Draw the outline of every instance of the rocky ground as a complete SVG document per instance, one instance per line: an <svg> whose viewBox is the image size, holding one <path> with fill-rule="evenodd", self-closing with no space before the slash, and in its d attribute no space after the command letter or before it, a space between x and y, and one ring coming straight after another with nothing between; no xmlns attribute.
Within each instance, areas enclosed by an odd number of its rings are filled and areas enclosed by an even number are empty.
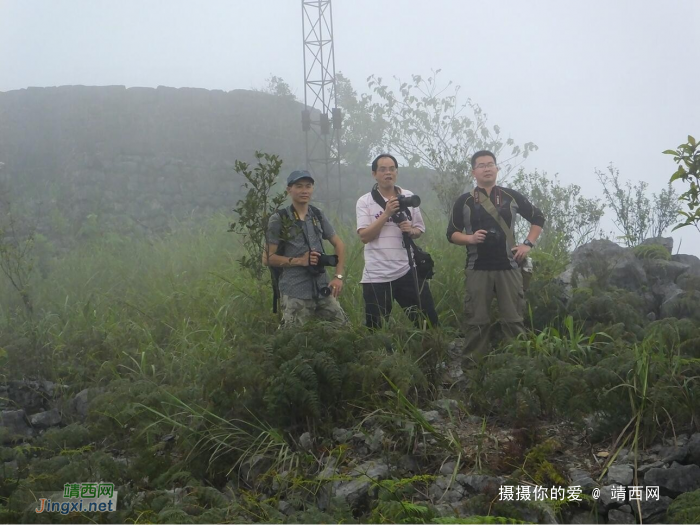
<svg viewBox="0 0 700 525"><path fill-rule="evenodd" d="M551 523L658 523L667 521L667 510L675 498L700 489L700 433L669 436L639 452L637 459L628 447L593 446L586 431L566 423L552 424L534 420L519 428L504 428L497 423L467 414L461 401L453 398L465 380L455 367L452 385L446 385L443 397L426 410L416 410L412 417L398 418L374 414L353 428L335 428L329 438L305 432L295 440L294 447L316 459L318 467L313 477L318 483L317 505L322 511L338 500L345 502L360 515L372 507L385 480L417 479L409 498L412 503L429 507L439 516L461 518L477 515L498 515L525 521ZM85 390L70 399L63 399L60 386L44 381L10 381L0 388L0 398L4 403L0 412L0 430L5 446L31 443L49 429L82 422L89 416L90 398L100 394L95 390ZM289 493L289 472L277 472L271 478L268 471L270 464L261 456L253 456L241 465L237 478L227 486L254 488L273 497ZM568 501L562 492L553 500L551 487L581 487L581 502ZM290 515L298 510L299 502L281 496L276 501L281 515ZM4 478L19 476L17 460L3 463ZM642 501L631 500L629 490L633 486L642 486ZM534 491L543 486L548 488L546 501L535 501ZM112 454L121 462L128 462L130 452L113 450ZM186 486L172 490L173 502L187 493ZM659 487L658 497L646 499L646 487ZM161 439L166 446L175 436L165 434ZM524 486L529 487L530 501L524 501ZM344 450L342 457L327 451ZM145 492L139 492L135 499L148 497ZM619 495L618 486L625 487L625 494ZM513 487L509 497L507 486Z"/></svg>

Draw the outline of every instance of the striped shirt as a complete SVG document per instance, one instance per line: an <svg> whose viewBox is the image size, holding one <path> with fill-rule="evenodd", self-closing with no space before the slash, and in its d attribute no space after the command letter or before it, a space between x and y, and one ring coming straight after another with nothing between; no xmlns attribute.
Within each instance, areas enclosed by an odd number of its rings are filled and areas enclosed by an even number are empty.
<svg viewBox="0 0 700 525"><path fill-rule="evenodd" d="M364 254L365 264L361 283L383 283L393 281L405 275L410 270L406 249L403 244L402 232L392 216L383 226L378 237L364 246ZM374 201L371 192L359 198L356 205L357 231L369 227L385 211ZM410 208L412 219L412 226L425 233L425 225L419 207ZM413 192L395 187L399 193L407 197L413 195Z"/></svg>

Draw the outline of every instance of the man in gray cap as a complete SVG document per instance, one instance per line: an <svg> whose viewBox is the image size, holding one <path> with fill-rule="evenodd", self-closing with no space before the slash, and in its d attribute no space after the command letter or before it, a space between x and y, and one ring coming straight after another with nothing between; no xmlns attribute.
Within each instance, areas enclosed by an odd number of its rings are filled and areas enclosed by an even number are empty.
<svg viewBox="0 0 700 525"><path fill-rule="evenodd" d="M314 317L342 324L347 324L347 318L337 299L342 291L344 279L345 245L321 211L310 204L314 188L314 179L308 171L293 171L287 179L287 192L293 202L290 206L281 209L270 217L267 232L267 244L263 254L263 264L282 270L278 281L283 326L302 324ZM328 240L335 249L335 256L325 255L322 239ZM329 282L325 267L335 265L334 277ZM332 260L337 256L337 261Z"/></svg>

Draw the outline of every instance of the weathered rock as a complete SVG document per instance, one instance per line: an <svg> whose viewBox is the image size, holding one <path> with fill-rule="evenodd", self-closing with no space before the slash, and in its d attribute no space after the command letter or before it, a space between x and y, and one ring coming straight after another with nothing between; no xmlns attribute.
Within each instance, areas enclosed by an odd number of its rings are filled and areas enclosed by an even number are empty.
<svg viewBox="0 0 700 525"><path fill-rule="evenodd" d="M7 480L14 476L17 472L19 468L17 460L11 460L13 461L4 462L0 467L0 477Z"/></svg>
<svg viewBox="0 0 700 525"><path fill-rule="evenodd" d="M461 338L457 338L447 344L447 351L449 356L456 358L460 358L462 354L464 347L465 343L465 339Z"/></svg>
<svg viewBox="0 0 700 525"><path fill-rule="evenodd" d="M456 466L456 462L454 461L447 461L441 466L440 470L440 474L447 476L451 476L453 473Z"/></svg>
<svg viewBox="0 0 700 525"><path fill-rule="evenodd" d="M448 416L452 415L452 416L456 415L459 411L459 404L456 400L448 398L443 398L435 401L432 405L442 414Z"/></svg>
<svg viewBox="0 0 700 525"><path fill-rule="evenodd" d="M700 291L692 290L687 290L677 294L670 299L662 303L660 309L660 318L673 317L681 318L692 317L700 308Z"/></svg>
<svg viewBox="0 0 700 525"><path fill-rule="evenodd" d="M659 500L653 499L648 499L644 496L642 501L640 502L642 522L646 523L656 523L658 519L663 518L667 509L673 500L669 497L665 496L660 496ZM637 517L639 513L638 511L636 502L635 501L631 508Z"/></svg>
<svg viewBox="0 0 700 525"><path fill-rule="evenodd" d="M19 410L8 410L0 412L0 427L5 428L9 437L16 436L29 437L33 436L34 432L27 422L25 409Z"/></svg>
<svg viewBox="0 0 700 525"><path fill-rule="evenodd" d="M252 483L253 482L268 471L272 465L272 460L261 455L254 455L242 463L239 471L239 475L242 480L248 483Z"/></svg>
<svg viewBox="0 0 700 525"><path fill-rule="evenodd" d="M678 277L676 280L676 284L681 288L685 290L688 290L692 288L697 287L697 283L700 282L700 265L690 265L689 269Z"/></svg>
<svg viewBox="0 0 700 525"><path fill-rule="evenodd" d="M80 421L84 421L88 418L89 404L90 398L91 398L89 389L84 389L77 394L70 402L70 407Z"/></svg>
<svg viewBox="0 0 700 525"><path fill-rule="evenodd" d="M594 488L598 486L598 485L592 478L588 472L575 468L569 469L570 486L580 486L583 492L588 492Z"/></svg>
<svg viewBox="0 0 700 525"><path fill-rule="evenodd" d="M687 445L688 455L687 453L686 462L689 463L695 464L700 466L700 432L692 435Z"/></svg>
<svg viewBox="0 0 700 525"><path fill-rule="evenodd" d="M286 501L282 500L281 499L278 503L278 509L282 514L289 515L293 513L295 509L294 508L291 504Z"/></svg>
<svg viewBox="0 0 700 525"><path fill-rule="evenodd" d="M527 505L531 508L536 510L538 514L537 522L547 524L557 524L558 522L554 511L551 505L548 504L543 501L532 501Z"/></svg>
<svg viewBox="0 0 700 525"><path fill-rule="evenodd" d="M600 497L598 501L602 504L603 510L609 510L609 509L620 505L624 503L626 498L621 499L617 497L613 497L614 493L613 488L619 488L612 485L607 485L600 488Z"/></svg>
<svg viewBox="0 0 700 525"><path fill-rule="evenodd" d="M399 468L411 473L415 473L419 472L420 468L418 461L412 456L408 455L404 455L399 459L398 466Z"/></svg>
<svg viewBox="0 0 700 525"><path fill-rule="evenodd" d="M700 488L700 466L693 464L692 465L678 466L676 468L660 469L650 469L645 475L644 481L646 486L659 486L663 492L665 491L672 495L677 495L686 492L692 491Z"/></svg>
<svg viewBox="0 0 700 525"><path fill-rule="evenodd" d="M469 415L466 419L466 420L469 424L476 425L481 425L483 422L483 418L475 415Z"/></svg>
<svg viewBox="0 0 700 525"><path fill-rule="evenodd" d="M644 464L639 466L638 469L638 474L644 475L642 474L644 474L648 471L653 468L661 468L665 466L666 462L661 460L648 464Z"/></svg>
<svg viewBox="0 0 700 525"><path fill-rule="evenodd" d="M673 300L677 297L683 293L683 291L676 283L672 282L663 282L661 283L657 283L652 286L652 290L654 294L658 299L659 305L663 305L663 304Z"/></svg>
<svg viewBox="0 0 700 525"><path fill-rule="evenodd" d="M335 441L342 444L349 442L353 436L353 431L341 428L335 428L332 432L332 436Z"/></svg>
<svg viewBox="0 0 700 525"><path fill-rule="evenodd" d="M339 475L339 472L337 468L337 459L331 455L327 460L327 461L322 471L318 474L317 479L320 481L327 481L326 483L322 484L319 492L318 505L321 510L324 510L328 508L333 494L333 483L328 481Z"/></svg>
<svg viewBox="0 0 700 525"><path fill-rule="evenodd" d="M54 426L58 426L61 422L61 415L57 409L53 407L53 409L43 412L36 413L29 417L29 421L32 426L41 429L45 429Z"/></svg>
<svg viewBox="0 0 700 525"><path fill-rule="evenodd" d="M439 517L451 517L449 518L462 517L463 515L463 509L461 505L450 503L443 502L434 506L434 510Z"/></svg>
<svg viewBox="0 0 700 525"><path fill-rule="evenodd" d="M672 237L655 237L653 238L649 238L642 241L641 245L659 245L664 247L668 251L669 255L672 254L673 248L673 244L674 242Z"/></svg>
<svg viewBox="0 0 700 525"><path fill-rule="evenodd" d="M680 275L689 270L689 266L680 262L660 260L658 259L649 259L643 261L643 266L647 276L651 283L662 282L674 283Z"/></svg>
<svg viewBox="0 0 700 525"><path fill-rule="evenodd" d="M313 441L310 432L304 432L299 438L299 444L302 449L306 451L311 451L313 448Z"/></svg>
<svg viewBox="0 0 700 525"><path fill-rule="evenodd" d="M339 482L335 490L335 496L347 502L351 507L355 507L363 497L367 496L371 488L376 488L376 482L380 481L387 478L389 473L389 468L386 464L379 462L372 461L366 462L350 471L349 475L355 478L348 481Z"/></svg>
<svg viewBox="0 0 700 525"><path fill-rule="evenodd" d="M468 493L476 495L490 493L498 494L498 488L503 482L502 478L484 475L470 475L458 474L456 477L456 481L466 489Z"/></svg>
<svg viewBox="0 0 700 525"><path fill-rule="evenodd" d="M672 438L666 438L665 442L669 445L683 446L687 444L689 440L688 434L683 433L676 436Z"/></svg>
<svg viewBox="0 0 700 525"><path fill-rule="evenodd" d="M614 464L609 469L607 475L608 482L611 484L616 484L626 486L632 485L633 475L634 474L632 465L626 464Z"/></svg>
<svg viewBox="0 0 700 525"><path fill-rule="evenodd" d="M632 524L636 523L636 519L632 514L615 509L611 509L608 513L608 523L613 524Z"/></svg>
<svg viewBox="0 0 700 525"><path fill-rule="evenodd" d="M686 254L676 254L671 256L673 261L682 263L687 265L691 268L696 268L700 271L700 260L697 256Z"/></svg>
<svg viewBox="0 0 700 525"><path fill-rule="evenodd" d="M429 486L428 493L433 502L450 503L455 503L460 501L464 498L465 490L463 486L456 482L451 483L451 477L447 476L440 476Z"/></svg>
<svg viewBox="0 0 700 525"><path fill-rule="evenodd" d="M438 412L439 411L434 410L426 411L422 410L418 410L428 423L433 424L439 421L440 421L440 416Z"/></svg>
<svg viewBox="0 0 700 525"><path fill-rule="evenodd" d="M572 254L571 262L565 271L559 276L559 280L563 283L569 297L574 284L583 285L590 280L595 280L604 286L611 286L633 291L638 291L648 284L647 278L643 266L630 249L621 247L609 240L595 240L577 248Z"/></svg>
<svg viewBox="0 0 700 525"><path fill-rule="evenodd" d="M288 485L291 473L288 471L283 471L276 474L273 478L271 487L272 487L273 492L277 493L286 488Z"/></svg>
<svg viewBox="0 0 700 525"><path fill-rule="evenodd" d="M382 449L384 444L385 432L380 428L376 428L374 432L366 441L370 451L374 453L378 452Z"/></svg>
<svg viewBox="0 0 700 525"><path fill-rule="evenodd" d="M49 381L34 381L12 380L7 382L7 396L15 407L23 409L30 413L49 406L49 402L53 399L56 392L56 385Z"/></svg>

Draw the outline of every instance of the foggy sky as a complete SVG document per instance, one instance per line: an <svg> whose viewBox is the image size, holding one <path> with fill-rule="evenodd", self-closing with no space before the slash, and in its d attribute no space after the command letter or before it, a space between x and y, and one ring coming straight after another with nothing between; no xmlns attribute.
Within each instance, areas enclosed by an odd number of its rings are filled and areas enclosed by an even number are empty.
<svg viewBox="0 0 700 525"><path fill-rule="evenodd" d="M697 53L700 48L700 2L693 0L564 1L560 0L333 0L336 68L351 80L357 91L366 91L366 77L375 73L392 85L393 75L407 81L412 73L429 74L431 69L441 69L440 78L462 85L461 94L480 104L494 124L520 144L531 141L540 146L523 165L560 176L565 183L579 183L588 197L602 195L593 171L614 162L623 178L648 181L651 191L659 192L675 169L672 158L660 152L678 146L690 133L700 140L700 71L697 66ZM261 88L272 74L286 79L298 97L304 99L300 0L0 0L0 92L33 86L100 85L195 87L215 89ZM681 252L700 255L700 234L690 227L675 232L676 246L682 237Z"/></svg>

